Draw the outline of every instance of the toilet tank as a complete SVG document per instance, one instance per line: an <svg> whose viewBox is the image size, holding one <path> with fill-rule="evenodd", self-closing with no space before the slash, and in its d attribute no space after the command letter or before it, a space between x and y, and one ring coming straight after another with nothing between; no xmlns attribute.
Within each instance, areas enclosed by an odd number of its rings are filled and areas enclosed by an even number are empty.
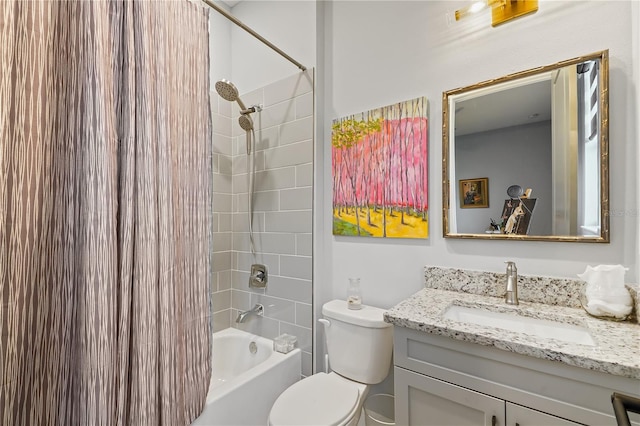
<svg viewBox="0 0 640 426"><path fill-rule="evenodd" d="M361 383L370 384L376 384L384 380L390 369L393 345L393 328L391 324L384 322L383 316L384 310L380 308L364 305L358 310L349 309L345 300L333 300L323 305L322 314L330 322L325 324L325 336L331 369L342 376Z"/></svg>

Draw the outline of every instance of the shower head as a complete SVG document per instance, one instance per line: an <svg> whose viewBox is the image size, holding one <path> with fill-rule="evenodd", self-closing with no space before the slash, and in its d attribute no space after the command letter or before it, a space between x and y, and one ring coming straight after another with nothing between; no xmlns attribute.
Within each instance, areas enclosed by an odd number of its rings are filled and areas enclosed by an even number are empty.
<svg viewBox="0 0 640 426"><path fill-rule="evenodd" d="M223 79L215 83L216 90L221 97L226 100L232 102L237 101L239 105L241 110L246 110L244 103L240 99L238 90L234 84L227 80Z"/></svg>
<svg viewBox="0 0 640 426"><path fill-rule="evenodd" d="M249 115L241 115L239 118L239 124L242 129L246 131L249 131L253 129L253 121Z"/></svg>

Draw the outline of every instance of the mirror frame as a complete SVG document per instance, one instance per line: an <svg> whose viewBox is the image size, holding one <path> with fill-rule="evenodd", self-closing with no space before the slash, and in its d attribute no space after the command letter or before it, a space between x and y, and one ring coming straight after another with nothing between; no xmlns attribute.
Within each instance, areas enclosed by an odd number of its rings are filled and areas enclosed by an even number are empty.
<svg viewBox="0 0 640 426"><path fill-rule="evenodd" d="M444 92L442 98L443 105L442 116L442 192L443 235L444 238L497 240L549 241L560 242L610 243L609 202L609 109L608 94L609 68L608 49L587 55L519 72ZM599 127L600 171L600 212L601 228L599 237L542 235L486 234L451 233L449 229L450 200L450 187L451 183L449 173L450 149L454 142L454 134L449 130L450 113L450 97L456 95L530 76L590 60L600 59L599 85L600 89L599 97L601 116Z"/></svg>

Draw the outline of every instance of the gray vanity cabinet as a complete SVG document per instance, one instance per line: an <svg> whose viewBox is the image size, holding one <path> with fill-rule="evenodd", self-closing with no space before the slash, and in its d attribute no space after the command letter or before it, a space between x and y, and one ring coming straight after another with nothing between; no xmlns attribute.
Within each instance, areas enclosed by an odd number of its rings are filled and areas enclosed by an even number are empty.
<svg viewBox="0 0 640 426"><path fill-rule="evenodd" d="M616 425L610 398L614 391L634 395L640 394L640 384L638 380L575 367L561 362L541 359L512 352L402 327L394 326L394 375L396 424L420 426L439 425L485 425L536 426L555 425ZM637 417L631 422L638 425Z"/></svg>
<svg viewBox="0 0 640 426"><path fill-rule="evenodd" d="M398 425L442 426L446 425L459 426L488 426L505 424L505 414L504 401L487 395L401 368L396 366L394 370L395 379L396 421Z"/></svg>
<svg viewBox="0 0 640 426"><path fill-rule="evenodd" d="M398 425L443 426L447 425L456 426L500 426L504 425L513 426L575 426L579 424L535 410L433 378L395 366L394 372L395 376L396 408L396 420Z"/></svg>

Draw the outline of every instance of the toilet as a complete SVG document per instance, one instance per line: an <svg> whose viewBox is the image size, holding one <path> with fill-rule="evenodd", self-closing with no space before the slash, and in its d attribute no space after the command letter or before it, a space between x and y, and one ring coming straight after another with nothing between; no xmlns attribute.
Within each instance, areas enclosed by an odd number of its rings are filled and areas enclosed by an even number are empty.
<svg viewBox="0 0 640 426"><path fill-rule="evenodd" d="M324 318L319 320L324 326L328 357L332 372L315 374L297 382L284 391L277 399L271 409L269 416L269 425L273 426L332 425L330 426L357 425L363 404L371 385L382 382L388 374L391 363L393 343L393 330L392 325L383 321L383 309L364 305L358 310L352 310L347 307L347 302L343 300L333 300L323 305L322 313Z"/></svg>

